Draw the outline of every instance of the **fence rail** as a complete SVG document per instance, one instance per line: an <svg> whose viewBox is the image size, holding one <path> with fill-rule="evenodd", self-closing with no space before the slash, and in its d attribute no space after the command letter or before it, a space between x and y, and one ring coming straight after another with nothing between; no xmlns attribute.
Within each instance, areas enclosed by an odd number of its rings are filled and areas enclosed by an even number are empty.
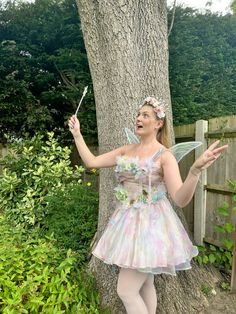
<svg viewBox="0 0 236 314"><path fill-rule="evenodd" d="M234 206L232 198L236 191L227 186L227 180L232 180L236 181L236 165L235 161L236 149L236 115L211 119L208 121L200 120L193 124L175 127L176 142L191 140L201 141L203 145L195 150L195 157L189 156L180 165L180 170L183 178L187 175L186 164L189 169L189 164L196 158L212 143L217 139L221 139L225 143L229 144L228 150L209 168L202 173L201 178L196 189L193 202L188 205L184 210L185 217L190 228L194 235L195 242L200 246L205 242L218 246L222 246L221 237L214 229L214 225L222 225L225 223L233 223L236 227L236 214L232 209ZM231 290L236 292L236 230L230 238L234 241L233 264L231 284ZM216 209L226 203L229 203L229 216L223 217L216 212Z"/></svg>

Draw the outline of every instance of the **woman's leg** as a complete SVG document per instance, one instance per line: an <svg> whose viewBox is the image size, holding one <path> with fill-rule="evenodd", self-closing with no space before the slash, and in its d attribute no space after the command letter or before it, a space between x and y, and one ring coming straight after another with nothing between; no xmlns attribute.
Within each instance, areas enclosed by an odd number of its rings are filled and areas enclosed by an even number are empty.
<svg viewBox="0 0 236 314"><path fill-rule="evenodd" d="M125 307L128 314L149 314L149 313L143 299L142 298L139 293L142 286L147 278L148 274L139 272L137 270L131 269L121 268L118 277L117 292L123 303Z"/></svg>
<svg viewBox="0 0 236 314"><path fill-rule="evenodd" d="M148 314L156 314L157 303L157 299L156 292L154 284L154 275L152 274L148 274L148 276L142 287L140 291L140 294L144 301L148 310Z"/></svg>

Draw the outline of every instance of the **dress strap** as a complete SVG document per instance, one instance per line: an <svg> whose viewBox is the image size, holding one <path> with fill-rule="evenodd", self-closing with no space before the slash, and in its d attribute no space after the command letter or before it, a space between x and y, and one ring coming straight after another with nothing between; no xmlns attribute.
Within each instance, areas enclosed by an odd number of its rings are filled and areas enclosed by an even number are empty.
<svg viewBox="0 0 236 314"><path fill-rule="evenodd" d="M167 150L165 147L161 147L152 157L152 161L156 161L160 156L163 152Z"/></svg>

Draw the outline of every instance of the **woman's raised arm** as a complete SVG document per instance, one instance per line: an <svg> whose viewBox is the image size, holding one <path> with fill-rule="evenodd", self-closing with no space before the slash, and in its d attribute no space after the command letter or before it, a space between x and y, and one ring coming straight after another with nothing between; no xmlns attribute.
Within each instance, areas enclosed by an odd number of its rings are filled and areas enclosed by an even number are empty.
<svg viewBox="0 0 236 314"><path fill-rule="evenodd" d="M178 164L171 152L164 152L162 157L162 165L164 173L164 178L167 189L171 197L178 207L185 207L191 200L195 191L200 175L202 170L208 168L221 154L221 153L227 149L228 145L217 147L220 141L216 141L197 159L191 167L187 177L183 183L182 181L179 170Z"/></svg>
<svg viewBox="0 0 236 314"><path fill-rule="evenodd" d="M116 160L117 156L125 154L125 150L127 145L125 146L120 147L107 153L102 154L102 155L97 156L93 155L86 144L80 131L80 125L79 121L75 115L73 115L69 120L68 124L71 132L74 138L77 149L81 158L86 166L86 167L91 168L99 168L112 167L116 165Z"/></svg>

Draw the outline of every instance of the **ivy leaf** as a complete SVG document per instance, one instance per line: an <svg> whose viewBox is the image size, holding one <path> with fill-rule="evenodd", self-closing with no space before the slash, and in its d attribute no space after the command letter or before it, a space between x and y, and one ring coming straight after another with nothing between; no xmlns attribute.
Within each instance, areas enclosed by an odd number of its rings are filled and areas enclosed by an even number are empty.
<svg viewBox="0 0 236 314"><path fill-rule="evenodd" d="M233 189L235 189L236 187L236 182L233 180L229 180L231 179L227 180L228 186Z"/></svg>
<svg viewBox="0 0 236 314"><path fill-rule="evenodd" d="M210 263L214 263L216 260L216 258L214 254L210 254L209 257L209 259Z"/></svg>
<svg viewBox="0 0 236 314"><path fill-rule="evenodd" d="M221 233L225 233L225 230L222 226L218 225L214 225L214 227L213 227L215 231Z"/></svg>
<svg viewBox="0 0 236 314"><path fill-rule="evenodd" d="M226 216L224 217L229 216L229 212L227 210L228 206L227 208L223 206L224 207L218 207L216 210L219 214L224 216Z"/></svg>
<svg viewBox="0 0 236 314"><path fill-rule="evenodd" d="M210 245L210 250L212 251L216 251L216 247L212 245Z"/></svg>
<svg viewBox="0 0 236 314"><path fill-rule="evenodd" d="M225 223L223 227L226 231L226 232L231 233L235 230L235 228L233 224L231 223Z"/></svg>
<svg viewBox="0 0 236 314"><path fill-rule="evenodd" d="M228 250L232 250L234 244L232 240L230 239L223 239L222 242L225 246L227 249Z"/></svg>
<svg viewBox="0 0 236 314"><path fill-rule="evenodd" d="M205 252L206 251L206 247L204 246L198 246L199 253L200 252Z"/></svg>
<svg viewBox="0 0 236 314"><path fill-rule="evenodd" d="M206 256L203 256L203 263L205 264L209 263L207 262L209 261L208 256L204 255Z"/></svg>

